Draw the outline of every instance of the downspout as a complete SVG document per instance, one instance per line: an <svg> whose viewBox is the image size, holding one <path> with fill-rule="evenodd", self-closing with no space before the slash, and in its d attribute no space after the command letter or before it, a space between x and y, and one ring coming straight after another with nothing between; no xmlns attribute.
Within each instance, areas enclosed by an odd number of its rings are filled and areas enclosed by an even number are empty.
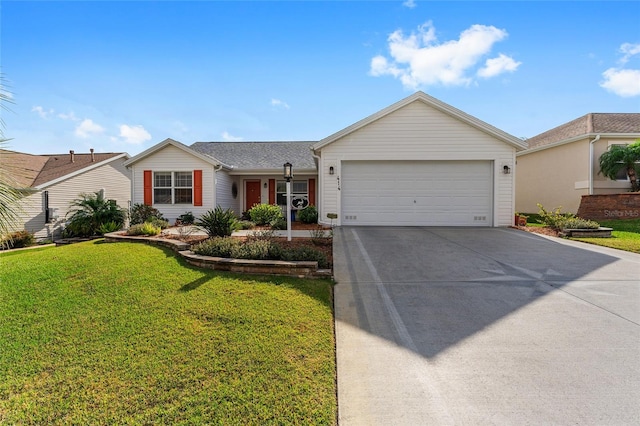
<svg viewBox="0 0 640 426"><path fill-rule="evenodd" d="M589 143L589 190L588 195L593 195L593 165L594 155L593 144L599 140L600 140L601 135L597 134L595 138Z"/></svg>
<svg viewBox="0 0 640 426"><path fill-rule="evenodd" d="M216 206L217 204L217 176L216 176L218 171L219 171L223 168L223 164L221 163L216 166L215 164L214 167L214 174L213 179L214 177L214 182L213 189L214 187L214 192L213 197L214 195L213 205Z"/></svg>
<svg viewBox="0 0 640 426"><path fill-rule="evenodd" d="M322 219L322 211L323 205L321 202L323 191L322 189L324 185L324 179L322 175L322 171L320 169L320 156L316 155L312 147L311 152L312 157L316 160L316 165L318 172L318 189L316 192L316 205L320 207L318 213L318 223L324 223Z"/></svg>

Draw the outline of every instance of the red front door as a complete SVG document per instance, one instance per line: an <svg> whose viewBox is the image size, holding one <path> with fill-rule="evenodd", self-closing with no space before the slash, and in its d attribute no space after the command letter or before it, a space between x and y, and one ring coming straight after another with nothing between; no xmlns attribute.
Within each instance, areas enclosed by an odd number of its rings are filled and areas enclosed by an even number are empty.
<svg viewBox="0 0 640 426"><path fill-rule="evenodd" d="M258 179L257 181L246 181L245 186L245 202L246 202L245 206L246 210L250 209L255 205L261 203L261 183Z"/></svg>

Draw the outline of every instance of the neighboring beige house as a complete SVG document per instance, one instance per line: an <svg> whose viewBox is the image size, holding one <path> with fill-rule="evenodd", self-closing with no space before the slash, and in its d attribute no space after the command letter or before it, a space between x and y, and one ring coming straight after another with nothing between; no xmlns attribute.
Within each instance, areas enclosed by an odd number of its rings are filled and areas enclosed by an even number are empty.
<svg viewBox="0 0 640 426"><path fill-rule="evenodd" d="M625 173L621 173L618 180L610 180L599 173L599 158L611 145L632 143L640 137L640 113L590 113L527 140L530 148L517 154L518 175L516 182L516 211L523 213L538 213L537 203L541 204L548 210L562 206L562 211L576 213L583 195L611 194L629 192L630 184Z"/></svg>
<svg viewBox="0 0 640 426"><path fill-rule="evenodd" d="M24 229L35 234L37 240L59 238L66 221L65 217L70 208L70 203L84 193L94 193L102 190L106 198L115 200L119 206L128 209L130 202L130 173L122 163L130 157L125 153L90 153L82 154L71 151L67 154L45 155L35 155L4 150L0 152L0 161L10 168L17 188L29 188L34 192L21 201L21 221L17 225L16 230Z"/></svg>
<svg viewBox="0 0 640 426"><path fill-rule="evenodd" d="M170 222L189 210L197 217L218 205L232 209L238 214L258 203L285 204L283 163L292 162L294 174L292 190L295 200L318 206L320 223L339 225L442 226L510 226L514 211L515 154L527 146L523 141L421 92L418 92L320 141L314 142L197 142L189 147L169 138L125 162L132 171L132 202L154 205ZM332 213L338 216L334 221L327 217Z"/></svg>

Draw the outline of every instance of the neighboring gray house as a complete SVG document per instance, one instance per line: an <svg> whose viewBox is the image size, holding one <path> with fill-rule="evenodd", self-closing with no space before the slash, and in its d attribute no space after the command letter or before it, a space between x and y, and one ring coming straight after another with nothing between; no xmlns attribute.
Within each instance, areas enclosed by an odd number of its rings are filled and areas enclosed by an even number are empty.
<svg viewBox="0 0 640 426"><path fill-rule="evenodd" d="M318 206L320 222L331 223L326 214L337 213L336 225L453 226L509 226L513 221L515 184L515 154L527 147L525 142L420 91L318 142L198 142L189 147L169 138L125 162L132 170L132 198L134 203L146 203L158 208L171 222L188 210L198 216L217 205L232 209L238 214L258 203L283 204L285 187L282 175L284 162L292 162L294 170L293 194Z"/></svg>
<svg viewBox="0 0 640 426"><path fill-rule="evenodd" d="M21 205L22 210L21 221L17 225L16 230L24 229L35 234L36 240L59 238L65 223L65 217L69 209L70 203L84 193L104 192L106 198L115 200L120 207L128 208L131 199L130 192L131 188L130 173L122 163L130 157L125 153L76 153L72 150L67 154L35 155L5 150L1 150L0 156L5 168L11 169L16 187L34 190L32 194L23 199Z"/></svg>

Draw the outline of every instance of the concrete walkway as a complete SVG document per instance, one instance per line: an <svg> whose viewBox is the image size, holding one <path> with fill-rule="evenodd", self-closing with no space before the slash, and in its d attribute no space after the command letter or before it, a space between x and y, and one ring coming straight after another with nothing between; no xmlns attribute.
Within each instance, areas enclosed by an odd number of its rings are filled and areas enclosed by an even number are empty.
<svg viewBox="0 0 640 426"><path fill-rule="evenodd" d="M188 227L187 225L183 227L171 227L164 230L163 233L167 233L175 235L179 235L182 232L191 235L206 235L205 231L195 226ZM312 233L308 230L292 230L292 238L310 238ZM232 236L242 237L249 236L262 232L259 230L253 230L241 230L233 232ZM275 237L287 237L287 230L277 230L273 232ZM324 231L328 234L329 230Z"/></svg>
<svg viewBox="0 0 640 426"><path fill-rule="evenodd" d="M505 229L473 228L342 228L335 229L334 242L335 299L339 425L477 425L554 424L609 425L640 424L640 255Z"/></svg>

